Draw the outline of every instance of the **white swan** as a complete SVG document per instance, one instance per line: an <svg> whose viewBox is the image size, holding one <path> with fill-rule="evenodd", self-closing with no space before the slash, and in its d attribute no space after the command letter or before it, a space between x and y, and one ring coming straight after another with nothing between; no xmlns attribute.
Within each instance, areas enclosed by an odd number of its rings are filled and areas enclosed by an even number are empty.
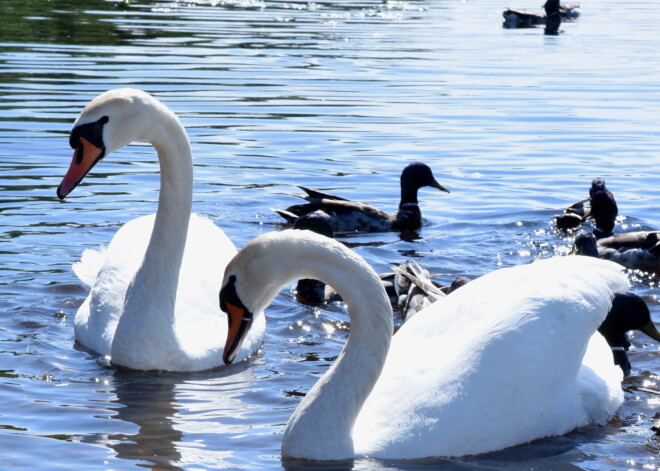
<svg viewBox="0 0 660 471"><path fill-rule="evenodd" d="M157 149L161 173L158 209L156 214L137 218L125 224L115 235L108 247L97 252L86 250L74 269L84 283L91 288L88 296L77 312L75 319L75 337L80 344L103 355L111 355L112 364L127 368L141 370L200 371L222 366L222 341L227 333L226 319L218 306L217 290L221 283L224 267L237 250L226 235L210 221L191 213L192 197L192 154L186 131L174 113L146 92L130 89L106 91L87 105L72 127L70 142L75 151L71 165L58 190L58 196L63 199L101 158L134 141L151 143ZM265 326L263 315L255 321L256 329L238 354L242 359L259 347Z"/></svg>
<svg viewBox="0 0 660 471"><path fill-rule="evenodd" d="M596 330L608 312L614 292L629 286L618 265L602 260L575 256L553 258L484 275L418 313L392 337L392 314L389 301L377 276L364 260L338 242L308 231L285 231L261 236L248 243L227 266L220 299L232 325L224 355L229 364L245 330L239 324L249 324L249 312L259 312L269 304L283 284L302 278L320 279L338 290L349 307L351 326L349 338L337 360L309 391L288 422L282 444L282 455L301 459L332 460L366 457L412 459L433 456L460 456L497 450L547 436L564 434L579 426L607 421L623 401L621 369L614 365L608 345Z"/></svg>

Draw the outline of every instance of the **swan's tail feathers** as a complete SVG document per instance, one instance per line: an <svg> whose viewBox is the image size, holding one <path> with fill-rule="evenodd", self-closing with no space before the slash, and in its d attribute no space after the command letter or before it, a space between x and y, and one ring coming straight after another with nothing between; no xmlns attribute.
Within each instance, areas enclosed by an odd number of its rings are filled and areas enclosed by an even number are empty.
<svg viewBox="0 0 660 471"><path fill-rule="evenodd" d="M86 249L82 253L80 261L74 263L72 267L75 274L86 288L90 289L94 286L97 276L103 265L106 258L105 253L107 248L103 247L98 250Z"/></svg>

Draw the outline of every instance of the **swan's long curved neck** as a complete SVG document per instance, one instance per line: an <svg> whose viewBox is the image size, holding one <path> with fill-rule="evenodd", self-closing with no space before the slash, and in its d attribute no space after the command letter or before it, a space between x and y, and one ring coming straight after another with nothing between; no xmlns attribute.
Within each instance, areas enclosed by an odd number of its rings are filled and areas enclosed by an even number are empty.
<svg viewBox="0 0 660 471"><path fill-rule="evenodd" d="M337 360L309 392L291 417L284 435L282 449L283 456L320 460L327 459L348 459L354 457L352 429L359 412L381 373L389 349L393 328L391 306L377 275L361 258L336 242L342 252L339 256L331 250L320 254L314 253L309 257L311 269L305 275L325 282L336 289L346 302L350 316L351 326L348 340Z"/></svg>
<svg viewBox="0 0 660 471"><path fill-rule="evenodd" d="M142 365L139 369L153 369L148 363L150 358L160 358L180 350L174 329L174 309L180 269L186 242L192 203L192 177L193 169L191 148L184 128L175 115L166 109L156 111L155 115L160 119L155 120L148 138L157 151L160 165L160 185L159 202L152 234L141 266L127 290L123 313L118 324L112 347L112 362L118 364Z"/></svg>

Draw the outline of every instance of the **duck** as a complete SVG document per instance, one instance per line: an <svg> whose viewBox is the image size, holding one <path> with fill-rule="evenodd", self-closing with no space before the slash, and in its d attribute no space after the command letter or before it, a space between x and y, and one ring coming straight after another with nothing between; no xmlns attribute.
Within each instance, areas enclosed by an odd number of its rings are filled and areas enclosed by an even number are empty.
<svg viewBox="0 0 660 471"><path fill-rule="evenodd" d="M462 275L455 276L450 285L444 286L432 279L436 275L431 275L428 270L424 269L414 260L410 260L392 267L393 273L387 273L379 275L390 298L393 309L400 312L402 318L405 322L420 311L439 299L448 295L470 281L469 277Z"/></svg>
<svg viewBox="0 0 660 471"><path fill-rule="evenodd" d="M595 257L613 261L629 269L660 274L660 231L638 231L619 234L597 240L595 234L585 231L580 231L575 238L573 248L573 253Z"/></svg>
<svg viewBox="0 0 660 471"><path fill-rule="evenodd" d="M528 10L520 9L508 9L503 12L504 21L503 26L506 28L515 28L532 27L541 25L545 25L545 34L557 34L561 21L561 13L562 9L559 0L547 0L543 7L545 11L545 15L538 14ZM564 7L563 12L569 11L573 13L576 9L569 7L568 10Z"/></svg>
<svg viewBox="0 0 660 471"><path fill-rule="evenodd" d="M579 201L570 205L564 209L562 214L553 216L558 229L565 230L574 229L581 226L582 223L587 219L590 214L590 209L585 208L585 203L591 200L588 198Z"/></svg>
<svg viewBox="0 0 660 471"><path fill-rule="evenodd" d="M559 7L559 12L562 19L572 20L578 18L581 14L581 8L579 3L561 3Z"/></svg>
<svg viewBox="0 0 660 471"><path fill-rule="evenodd" d="M656 341L660 343L660 332L652 321L649 309L645 301L639 296L630 292L617 292L613 299L611 308L598 330L604 337L612 350L614 363L621 368L626 377L631 373L632 367L627 353L631 346L628 336L628 332L635 330L642 332Z"/></svg>
<svg viewBox="0 0 660 471"><path fill-rule="evenodd" d="M400 177L401 197L398 209L395 213L387 213L367 203L351 201L340 197L324 193L304 187L298 187L307 194L301 197L309 203L294 205L284 210L274 210L289 223L293 224L297 218L312 212L321 211L327 214L333 233L346 233L358 231L367 232L398 231L415 231L421 228L423 222L418 202L417 195L419 189L428 186L449 193L449 190L437 182L429 166L419 162L413 162L404 168Z"/></svg>
<svg viewBox="0 0 660 471"><path fill-rule="evenodd" d="M450 286L443 286L433 281L429 272L412 259L406 262L392 267L393 272L381 273L379 276L390 299L393 309L399 311L404 320L410 317L423 308L468 282L469 278L465 276L458 276L453 279ZM315 307L321 307L334 302L341 302L342 298L335 290L320 280L305 278L297 281L295 291L296 300L302 304ZM334 235L326 214L321 211L316 211L297 218L292 229L309 230L333 239Z"/></svg>
<svg viewBox="0 0 660 471"><path fill-rule="evenodd" d="M595 224L594 233L596 239L612 236L618 214L618 206L612 192L607 188L605 180L601 177L597 177L592 180L588 198L572 204L563 210L563 214L554 216L557 228L563 230L575 229L588 219L593 219ZM590 208L585 208L584 203L590 202Z"/></svg>
<svg viewBox="0 0 660 471"><path fill-rule="evenodd" d="M160 165L160 192L156 213L130 220L119 229L107 246L98 250L87 249L73 268L90 292L75 314L74 333L77 344L102 356L110 356L113 366L129 370L183 372L208 370L225 366L222 361L223 341L227 334L226 316L217 306L217 293L226 265L236 252L235 246L222 230L207 218L191 213L193 176L192 152L186 131L177 116L161 102L144 91L126 88L107 91L94 99L84 108L72 127L68 141L74 150L73 159L57 190L60 201L67 197L102 159L132 142L146 142L155 147ZM238 353L239 359L243 359L260 347L265 328L264 319L257 319L256 327Z"/></svg>
<svg viewBox="0 0 660 471"><path fill-rule="evenodd" d="M473 280L415 315L393 335L392 311L388 297L376 272L358 254L336 241L309 231L287 230L263 234L247 243L226 267L219 302L231 325L222 358L230 365L257 312L265 310L284 285L302 277L316 278L336 288L347 303L352 331L336 361L311 388L291 416L284 431L281 448L283 458L310 460L348 460L358 458L407 459L462 456L480 454L563 434L589 424L603 424L617 411L623 400L621 369L613 364L607 342L597 330L610 308L614 293L630 287L619 265L595 258L574 256L555 257L494 271Z"/></svg>
<svg viewBox="0 0 660 471"><path fill-rule="evenodd" d="M618 206L612 192L606 186L605 179L598 177L593 180L589 193L591 204L590 216L594 219L595 224L594 235L599 239L610 237L613 233L618 213Z"/></svg>

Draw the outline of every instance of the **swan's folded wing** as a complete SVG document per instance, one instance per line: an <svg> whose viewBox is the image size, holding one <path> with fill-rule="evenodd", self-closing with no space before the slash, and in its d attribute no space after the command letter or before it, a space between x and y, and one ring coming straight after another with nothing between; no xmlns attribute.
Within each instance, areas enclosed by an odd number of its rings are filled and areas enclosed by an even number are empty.
<svg viewBox="0 0 660 471"><path fill-rule="evenodd" d="M450 296L440 299L407 322L394 336L384 369L356 422L353 436L357 453L376 457L419 458L430 456L459 456L497 450L546 436L565 433L589 422L578 377L589 340L607 314L614 291L625 289L629 285L619 266L602 260L573 256L538 261L532 264L499 270L472 281ZM590 392L592 399L598 393L610 394L598 387Z"/></svg>

